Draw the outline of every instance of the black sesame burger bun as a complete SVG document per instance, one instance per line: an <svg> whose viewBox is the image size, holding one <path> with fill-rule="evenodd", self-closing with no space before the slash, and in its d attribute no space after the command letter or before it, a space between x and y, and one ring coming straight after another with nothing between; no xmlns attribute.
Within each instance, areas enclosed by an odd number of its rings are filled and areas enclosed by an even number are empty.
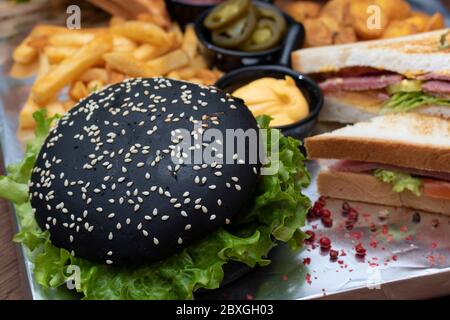
<svg viewBox="0 0 450 320"><path fill-rule="evenodd" d="M181 129L188 130L194 137L195 124L200 122L206 126L202 129L214 128L225 134L225 129L257 129L257 124L253 116L244 103L215 88L160 78L131 79L92 94L80 102L62 118L48 136L37 159L30 183L30 198L37 222L43 230L49 230L53 245L67 249L75 256L97 262L118 265L134 265L160 260L203 238L230 221L251 198L257 181L260 165L236 160L234 164L199 163L174 163L173 158L182 159L183 155L177 153L177 133ZM205 140L205 145L195 146L202 148L219 145ZM223 143L223 156L228 151Z"/></svg>

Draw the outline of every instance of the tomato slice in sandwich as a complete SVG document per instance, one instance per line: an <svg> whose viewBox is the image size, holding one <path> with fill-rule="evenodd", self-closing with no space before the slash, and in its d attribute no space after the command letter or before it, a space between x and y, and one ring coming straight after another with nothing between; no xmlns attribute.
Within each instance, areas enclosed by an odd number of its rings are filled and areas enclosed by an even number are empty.
<svg viewBox="0 0 450 320"><path fill-rule="evenodd" d="M423 179L423 191L424 195L429 197L436 198L446 199L450 199L450 182L428 179Z"/></svg>

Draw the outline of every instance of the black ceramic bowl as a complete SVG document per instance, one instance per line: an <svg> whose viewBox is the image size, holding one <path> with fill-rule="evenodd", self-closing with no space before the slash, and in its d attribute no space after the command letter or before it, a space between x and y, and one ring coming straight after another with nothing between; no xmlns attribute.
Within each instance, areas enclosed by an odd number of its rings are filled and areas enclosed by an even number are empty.
<svg viewBox="0 0 450 320"><path fill-rule="evenodd" d="M194 21L198 16L206 10L211 8L223 1L219 0L207 0L203 1L199 0L198 1L182 0L166 0L165 2L168 11L173 20L176 21L183 27L187 24Z"/></svg>
<svg viewBox="0 0 450 320"><path fill-rule="evenodd" d="M312 79L285 66L277 65L267 65L263 66L253 66L237 69L226 74L217 81L215 85L219 88L227 92L231 93L235 90L255 80L265 77L270 77L282 79L286 76L292 77L295 81L298 87L302 92L309 105L309 113L307 117L293 124L277 127L286 135L292 136L299 139L303 139L309 135L315 124L323 104L323 95L318 85Z"/></svg>
<svg viewBox="0 0 450 320"><path fill-rule="evenodd" d="M223 71L230 71L245 66L268 64L277 62L280 54L286 43L286 39L277 46L271 49L257 52L246 52L224 48L214 45L211 41L211 32L203 24L205 19L212 9L204 11L196 20L194 26L197 37L204 47L207 52L206 52L212 59L212 64L216 66ZM257 6L273 8L283 14L287 22L288 30L294 25L299 25L293 18L288 15L283 13L275 6L266 2L256 1L252 2ZM301 41L299 41L298 47L302 46L304 38L304 28L300 23L301 29Z"/></svg>

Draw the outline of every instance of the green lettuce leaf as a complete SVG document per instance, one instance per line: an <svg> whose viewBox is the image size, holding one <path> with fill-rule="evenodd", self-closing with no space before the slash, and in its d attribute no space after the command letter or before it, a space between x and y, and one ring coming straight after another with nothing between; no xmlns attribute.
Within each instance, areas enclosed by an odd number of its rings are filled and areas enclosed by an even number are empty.
<svg viewBox="0 0 450 320"><path fill-rule="evenodd" d="M14 203L21 230L14 238L28 249L29 258L34 264L34 276L37 283L46 288L58 288L74 277L67 269L70 265L79 267L80 272L79 291L85 299L193 299L195 291L201 288L210 289L218 288L224 276L223 267L227 262L234 261L243 263L251 267L258 265L264 266L270 263L267 254L276 244L276 240L286 242L293 248L299 248L305 235L298 229L304 225L306 213L310 206L310 200L301 194L302 189L310 183L310 176L304 164L305 159L299 148L301 142L289 137L284 137L277 129L268 129L270 117L264 116L257 119L259 126L267 131L267 135L279 143L278 158L279 171L271 176L261 176L253 199L227 229L222 228L201 241L162 261L134 268L117 267L94 263L71 255L67 250L52 245L49 232L41 230L35 221L31 205L28 199L28 184L34 164L40 148L56 118L47 118L44 111L39 111L33 115L37 123L36 139L28 145L24 160L18 164L8 168L8 176L0 178L0 196L8 199Z"/></svg>
<svg viewBox="0 0 450 320"><path fill-rule="evenodd" d="M374 172L374 176L380 181L392 184L392 190L395 192L402 192L408 190L415 194L417 196L421 196L422 179L413 177L411 175L399 172L381 169L376 169Z"/></svg>
<svg viewBox="0 0 450 320"><path fill-rule="evenodd" d="M429 105L450 106L450 100L438 98L420 91L414 92L398 92L393 94L387 102L383 106L382 112L387 113L391 112L394 113L400 112L404 112L423 106Z"/></svg>

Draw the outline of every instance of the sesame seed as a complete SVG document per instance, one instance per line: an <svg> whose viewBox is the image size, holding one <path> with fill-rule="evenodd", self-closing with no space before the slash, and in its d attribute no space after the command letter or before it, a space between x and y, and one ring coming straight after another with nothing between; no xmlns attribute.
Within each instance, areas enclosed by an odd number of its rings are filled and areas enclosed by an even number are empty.
<svg viewBox="0 0 450 320"><path fill-rule="evenodd" d="M157 245L159 244L159 240L155 237L153 238L153 242L156 246Z"/></svg>
<svg viewBox="0 0 450 320"><path fill-rule="evenodd" d="M108 236L108 239L111 240L113 239L113 235L111 231Z"/></svg>
<svg viewBox="0 0 450 320"><path fill-rule="evenodd" d="M161 218L161 220L165 221L169 219L169 216L167 215L163 215Z"/></svg>
<svg viewBox="0 0 450 320"><path fill-rule="evenodd" d="M210 217L210 220L212 220L216 219L216 215L212 214Z"/></svg>

